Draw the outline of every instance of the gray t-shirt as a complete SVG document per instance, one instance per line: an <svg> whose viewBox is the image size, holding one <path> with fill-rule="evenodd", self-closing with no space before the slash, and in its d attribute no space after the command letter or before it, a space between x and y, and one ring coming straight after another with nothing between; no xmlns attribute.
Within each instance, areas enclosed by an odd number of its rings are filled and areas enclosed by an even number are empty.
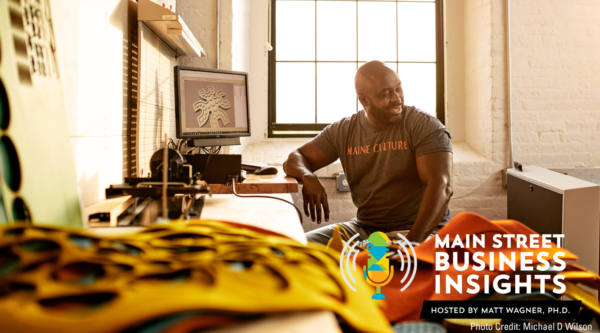
<svg viewBox="0 0 600 333"><path fill-rule="evenodd" d="M357 219L360 224L385 230L409 230L416 218L425 187L421 182L417 172L416 157L437 152L452 152L450 134L439 120L412 106L405 106L400 120L383 129L377 129L368 122L364 111L360 111L350 117L345 118L326 127L313 141L323 152L332 158L340 159L350 188L353 201L358 210ZM440 224L444 224L451 218L448 208Z"/></svg>

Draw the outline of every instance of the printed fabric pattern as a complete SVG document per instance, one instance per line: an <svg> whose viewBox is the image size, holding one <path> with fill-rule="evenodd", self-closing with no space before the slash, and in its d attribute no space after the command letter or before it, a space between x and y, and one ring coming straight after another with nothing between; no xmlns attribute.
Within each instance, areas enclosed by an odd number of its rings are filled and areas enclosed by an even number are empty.
<svg viewBox="0 0 600 333"><path fill-rule="evenodd" d="M303 245L291 239L241 227L235 224L212 221L199 221L188 223L173 223L155 226L128 236L98 237L89 233L58 228L15 226L0 228L0 332L189 332L238 324L273 314L296 311L331 310L358 332L391 332L390 325L376 304L369 301L371 291L366 283L358 284L356 293L347 289L339 272L339 261L319 244Z"/></svg>

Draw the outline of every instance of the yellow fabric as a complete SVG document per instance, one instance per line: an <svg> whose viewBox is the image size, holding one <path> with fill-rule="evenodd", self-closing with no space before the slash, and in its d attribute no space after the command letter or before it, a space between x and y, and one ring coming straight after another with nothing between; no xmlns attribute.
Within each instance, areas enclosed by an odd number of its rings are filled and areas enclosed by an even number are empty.
<svg viewBox="0 0 600 333"><path fill-rule="evenodd" d="M163 316L192 311L202 312L213 311L228 314L234 322L239 314L269 314L293 311L318 310L332 310L355 329L362 332L391 332L391 327L375 303L370 301L371 289L357 274L354 293L346 286L340 273L338 260L317 244L302 245L291 239L261 233L214 221L201 221L189 224L175 223L153 227L132 235L100 238L86 233L61 229L9 227L0 229L0 332L117 332Z"/></svg>
<svg viewBox="0 0 600 333"><path fill-rule="evenodd" d="M587 307L600 316L600 303L597 297L581 288L577 285L581 284L600 292L600 276L584 268L584 267L569 263L564 271L556 273L565 277L566 295L576 300L581 300L583 305Z"/></svg>
<svg viewBox="0 0 600 333"><path fill-rule="evenodd" d="M346 230L338 225L334 226L334 231L332 237L328 242L327 246L327 250L333 250L339 252L335 255L339 255L342 251L347 242L343 239L342 232L344 235L346 240L350 239L346 231Z"/></svg>

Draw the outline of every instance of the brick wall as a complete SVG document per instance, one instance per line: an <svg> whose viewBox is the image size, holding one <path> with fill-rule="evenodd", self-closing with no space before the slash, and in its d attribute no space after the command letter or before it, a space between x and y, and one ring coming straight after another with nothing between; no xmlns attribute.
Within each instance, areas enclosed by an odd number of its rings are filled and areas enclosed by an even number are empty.
<svg viewBox="0 0 600 333"><path fill-rule="evenodd" d="M177 12L182 18L197 39L201 44L208 56L202 58L185 56L178 58L178 65L208 68L216 68L217 57L216 56L217 22L217 0L177 0ZM226 25L223 25L222 35L231 37L231 29L227 29ZM229 59L228 65L231 66L231 60ZM229 49L231 38L228 38L229 42Z"/></svg>
<svg viewBox="0 0 600 333"><path fill-rule="evenodd" d="M593 0L513 0L512 16L513 106L514 114L515 160L525 164L536 164L548 167L587 167L600 165L600 61L598 55L600 51L600 2Z"/></svg>

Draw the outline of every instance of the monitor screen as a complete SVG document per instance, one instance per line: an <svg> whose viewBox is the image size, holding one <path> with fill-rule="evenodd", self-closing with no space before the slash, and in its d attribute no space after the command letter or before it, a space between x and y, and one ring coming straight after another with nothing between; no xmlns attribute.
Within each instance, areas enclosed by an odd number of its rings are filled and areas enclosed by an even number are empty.
<svg viewBox="0 0 600 333"><path fill-rule="evenodd" d="M247 86L248 80L247 73L188 67L175 66L176 119L177 133L177 138L210 138L250 136L250 128Z"/></svg>

